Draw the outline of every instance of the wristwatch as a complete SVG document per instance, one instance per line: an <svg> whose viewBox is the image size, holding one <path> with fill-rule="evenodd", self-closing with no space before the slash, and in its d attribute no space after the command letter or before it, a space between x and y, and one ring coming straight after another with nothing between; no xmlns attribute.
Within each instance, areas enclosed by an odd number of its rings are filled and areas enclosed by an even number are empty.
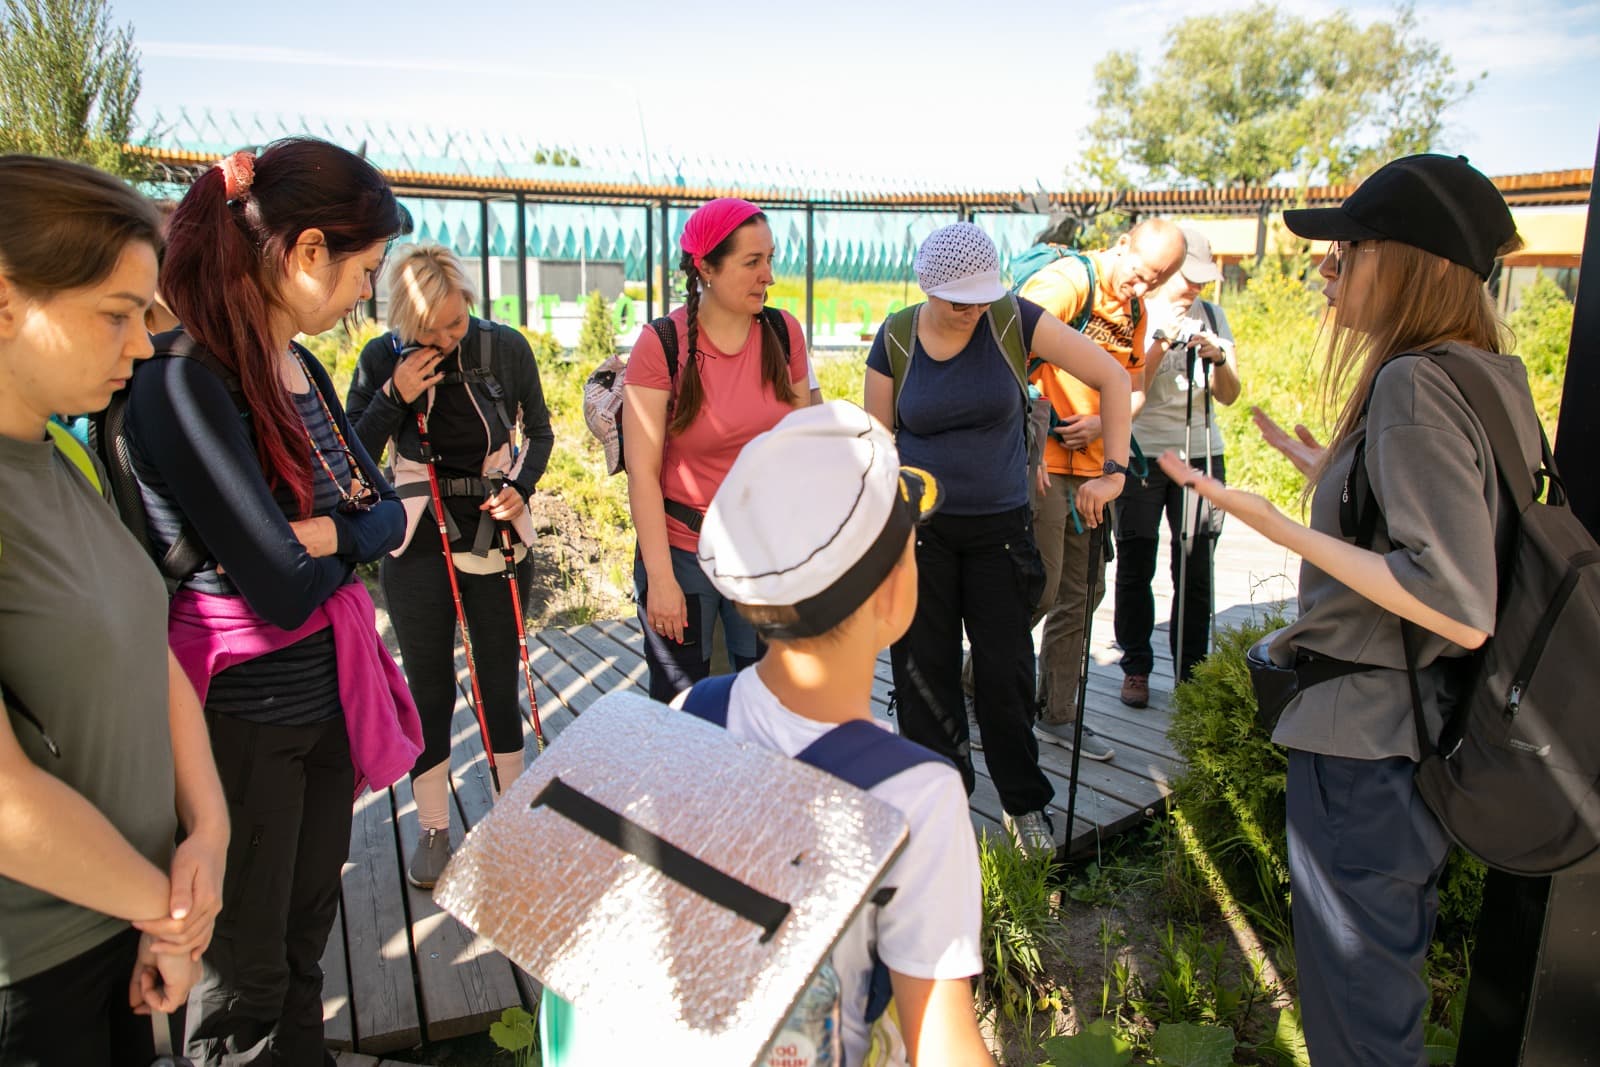
<svg viewBox="0 0 1600 1067"><path fill-rule="evenodd" d="M1115 474L1131 475L1131 471L1129 467L1108 458L1104 461L1102 470L1103 475L1107 476Z"/></svg>

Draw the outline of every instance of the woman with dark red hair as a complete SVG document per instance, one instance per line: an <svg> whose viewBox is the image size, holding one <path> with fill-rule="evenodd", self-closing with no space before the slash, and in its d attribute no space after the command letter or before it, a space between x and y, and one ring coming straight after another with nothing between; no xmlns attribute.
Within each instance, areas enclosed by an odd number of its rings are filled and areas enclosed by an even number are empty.
<svg viewBox="0 0 1600 1067"><path fill-rule="evenodd" d="M372 602L353 570L398 545L405 525L401 505L354 433L324 368L294 337L329 330L367 298L389 240L406 229L406 218L383 177L370 164L341 148L313 139L290 139L270 145L258 158L238 152L199 178L172 216L159 288L184 327L156 339L156 356L134 377L127 407L127 434L146 509L151 545L180 583L169 612L169 642L202 699L232 824L221 915L187 1019L188 1053L205 1065L324 1063L320 961L338 904L341 869L348 852L352 792L366 781L381 788L408 771L420 747L415 707L374 629Z"/></svg>

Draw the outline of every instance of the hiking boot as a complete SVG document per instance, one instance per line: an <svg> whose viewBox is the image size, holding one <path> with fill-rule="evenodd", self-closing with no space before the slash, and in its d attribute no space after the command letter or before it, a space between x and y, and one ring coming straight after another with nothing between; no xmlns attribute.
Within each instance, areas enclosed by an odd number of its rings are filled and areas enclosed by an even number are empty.
<svg viewBox="0 0 1600 1067"><path fill-rule="evenodd" d="M1054 855L1057 847L1054 835L1053 823L1045 810L1038 810L1014 816L1004 812L1002 822L1024 852L1033 855L1042 854Z"/></svg>
<svg viewBox="0 0 1600 1067"><path fill-rule="evenodd" d="M414 887L424 890L432 889L450 858L452 853L448 830L423 830L418 840L417 846L407 870L407 880Z"/></svg>
<svg viewBox="0 0 1600 1067"><path fill-rule="evenodd" d="M1077 728L1075 722L1051 723L1040 721L1035 724L1036 735L1042 740L1052 743L1071 751L1074 743L1074 736ZM1084 725L1081 732L1082 745L1080 753L1083 758L1099 761L1110 761L1114 754L1114 750L1090 728Z"/></svg>
<svg viewBox="0 0 1600 1067"><path fill-rule="evenodd" d="M1149 700L1148 674L1126 674L1121 685L1120 699L1123 704L1135 708L1143 708L1147 707Z"/></svg>

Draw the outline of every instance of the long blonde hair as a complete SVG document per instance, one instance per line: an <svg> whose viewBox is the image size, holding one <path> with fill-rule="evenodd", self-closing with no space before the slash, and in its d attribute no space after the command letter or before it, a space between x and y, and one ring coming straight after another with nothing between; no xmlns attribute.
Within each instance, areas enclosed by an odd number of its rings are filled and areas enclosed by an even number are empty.
<svg viewBox="0 0 1600 1067"><path fill-rule="evenodd" d="M1496 312L1484 281L1471 269L1415 247L1395 241L1376 241L1362 244L1360 262L1366 276L1360 294L1350 294L1347 287L1354 271L1346 270L1329 332L1321 388L1324 410L1329 410L1344 397L1321 464L1306 484L1301 502L1308 500L1332 455L1361 424L1376 377L1386 363L1403 354L1434 348L1454 340L1492 353L1505 353L1511 338ZM1500 250L1503 255L1522 245L1517 236Z"/></svg>

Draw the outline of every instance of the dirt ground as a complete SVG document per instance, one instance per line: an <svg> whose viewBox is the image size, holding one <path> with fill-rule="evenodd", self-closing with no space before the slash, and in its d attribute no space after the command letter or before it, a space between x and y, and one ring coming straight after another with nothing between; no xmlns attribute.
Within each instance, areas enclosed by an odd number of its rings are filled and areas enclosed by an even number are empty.
<svg viewBox="0 0 1600 1067"><path fill-rule="evenodd" d="M526 607L532 630L577 625L601 618L617 618L633 613L628 591L616 587L604 572L600 542L584 530L583 522L572 508L553 495L537 492L528 503L537 537L533 552L535 562L533 585Z"/></svg>

